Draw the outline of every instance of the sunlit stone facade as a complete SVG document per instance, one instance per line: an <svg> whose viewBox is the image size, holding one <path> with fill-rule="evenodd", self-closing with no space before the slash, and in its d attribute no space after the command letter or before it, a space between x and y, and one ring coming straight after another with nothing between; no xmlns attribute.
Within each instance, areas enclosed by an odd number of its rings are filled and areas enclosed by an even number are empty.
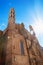
<svg viewBox="0 0 43 65"><path fill-rule="evenodd" d="M4 49L5 54L4 59L5 57L5 65L43 65L43 64L42 60L43 62L43 56L42 55L40 46L36 37L29 32L25 29L23 23L19 24L16 24L15 21L15 12L13 8L10 10L10 12L8 20L8 28L7 26L6 30L3 31L3 36L4 34L6 38L4 39L6 39L5 48L4 47L5 51Z"/></svg>

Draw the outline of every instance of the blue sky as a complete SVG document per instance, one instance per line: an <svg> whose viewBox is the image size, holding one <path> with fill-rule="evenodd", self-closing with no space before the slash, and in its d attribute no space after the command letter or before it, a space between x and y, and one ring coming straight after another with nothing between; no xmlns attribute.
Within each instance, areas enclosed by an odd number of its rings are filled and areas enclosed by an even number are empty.
<svg viewBox="0 0 43 65"><path fill-rule="evenodd" d="M0 0L0 30L4 30L7 26L8 24L8 20L9 12L10 8L14 8L15 9L15 13L16 23L20 23L23 22L25 26L26 29L29 30L29 25L31 24L32 25L38 39L41 46L43 46L43 0Z"/></svg>

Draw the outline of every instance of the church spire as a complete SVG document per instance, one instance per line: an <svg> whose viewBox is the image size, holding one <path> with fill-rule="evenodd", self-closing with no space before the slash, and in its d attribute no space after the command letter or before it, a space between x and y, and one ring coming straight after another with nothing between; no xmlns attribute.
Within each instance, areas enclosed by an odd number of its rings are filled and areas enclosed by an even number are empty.
<svg viewBox="0 0 43 65"><path fill-rule="evenodd" d="M15 12L13 8L11 8L8 21L9 25L11 23L15 23Z"/></svg>

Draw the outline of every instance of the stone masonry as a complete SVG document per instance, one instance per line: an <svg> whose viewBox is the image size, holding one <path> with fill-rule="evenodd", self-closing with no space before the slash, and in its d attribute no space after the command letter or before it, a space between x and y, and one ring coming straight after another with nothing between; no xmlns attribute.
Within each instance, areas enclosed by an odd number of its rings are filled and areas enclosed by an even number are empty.
<svg viewBox="0 0 43 65"><path fill-rule="evenodd" d="M32 34L26 30L23 24L24 23L18 24L16 24L15 19L15 12L13 8L10 10L10 12L8 20L8 24L7 28L3 31L2 36L6 37L5 38L5 42L3 43L5 43L3 47L4 48L3 53L4 53L2 59L1 57L2 61L0 65L43 65L43 56L41 51L42 51L38 41L35 35ZM1 35L1 31L0 33ZM4 57L4 61L3 59Z"/></svg>

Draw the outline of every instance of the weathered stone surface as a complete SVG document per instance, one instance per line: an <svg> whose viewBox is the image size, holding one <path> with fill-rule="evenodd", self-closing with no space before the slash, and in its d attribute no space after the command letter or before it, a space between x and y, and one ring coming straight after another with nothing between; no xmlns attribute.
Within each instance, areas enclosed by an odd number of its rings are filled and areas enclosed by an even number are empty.
<svg viewBox="0 0 43 65"><path fill-rule="evenodd" d="M35 35L33 35L25 29L23 23L21 24L16 24L15 21L15 14L14 9L11 9L10 12L8 22L8 26L7 27L3 32L3 36L5 36L5 38L6 42L3 43L5 43L4 47L4 51L2 51L6 54L4 55L3 53L3 57L0 59L1 61L4 57L5 58L4 61L2 61L0 65L2 65L3 62L5 62L4 65L43 65L43 56L41 48L37 39Z"/></svg>

